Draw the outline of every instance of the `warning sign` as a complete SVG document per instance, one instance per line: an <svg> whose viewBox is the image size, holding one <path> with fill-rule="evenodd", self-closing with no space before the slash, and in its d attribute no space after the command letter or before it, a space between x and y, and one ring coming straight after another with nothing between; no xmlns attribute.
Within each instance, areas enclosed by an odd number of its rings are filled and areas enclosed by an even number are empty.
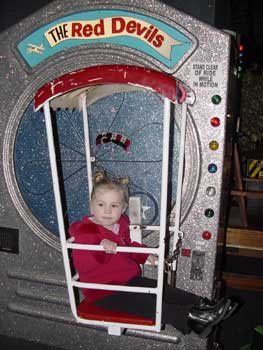
<svg viewBox="0 0 263 350"><path fill-rule="evenodd" d="M262 178L263 180L263 160L259 160L251 159L253 160L248 160L248 177L255 178Z"/></svg>
<svg viewBox="0 0 263 350"><path fill-rule="evenodd" d="M222 76L222 64L220 63L205 63L201 62L203 63L193 63L192 66L190 78L190 82L191 86L194 90L197 89L219 89L221 88Z"/></svg>

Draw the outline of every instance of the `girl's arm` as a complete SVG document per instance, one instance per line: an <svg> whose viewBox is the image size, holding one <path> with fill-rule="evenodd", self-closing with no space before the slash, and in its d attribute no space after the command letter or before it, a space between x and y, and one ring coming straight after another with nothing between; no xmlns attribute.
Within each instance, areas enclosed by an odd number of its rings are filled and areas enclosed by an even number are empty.
<svg viewBox="0 0 263 350"><path fill-rule="evenodd" d="M87 272L93 270L97 268L99 264L103 264L109 262L110 256L103 251L94 251L73 249L72 256L74 265L77 271ZM82 244L95 245L100 245L101 238L93 224L88 224L86 225L81 222L71 224L69 230L69 234L75 238L74 243Z"/></svg>

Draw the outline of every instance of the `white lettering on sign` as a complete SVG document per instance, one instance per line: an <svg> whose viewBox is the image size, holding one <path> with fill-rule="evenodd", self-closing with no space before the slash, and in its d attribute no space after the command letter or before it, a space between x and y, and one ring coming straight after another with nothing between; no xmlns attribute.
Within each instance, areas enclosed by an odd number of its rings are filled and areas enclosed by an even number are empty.
<svg viewBox="0 0 263 350"><path fill-rule="evenodd" d="M193 90L198 89L221 89L222 85L221 86L222 80L222 64L220 63L204 63L196 62L192 64L192 67L190 77L190 85Z"/></svg>

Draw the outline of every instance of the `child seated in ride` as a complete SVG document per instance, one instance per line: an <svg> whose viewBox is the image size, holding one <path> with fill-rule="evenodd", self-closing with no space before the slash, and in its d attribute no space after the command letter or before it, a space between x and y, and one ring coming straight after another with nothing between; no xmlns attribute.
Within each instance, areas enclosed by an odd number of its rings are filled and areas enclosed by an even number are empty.
<svg viewBox="0 0 263 350"><path fill-rule="evenodd" d="M85 217L80 221L71 224L69 230L70 235L75 237L74 243L101 245L104 251L73 250L72 257L80 282L118 285L156 287L156 280L142 277L140 264L144 264L147 260L151 265L157 264L157 257L151 254L139 253L125 253L116 251L118 246L141 247L146 247L138 242L131 241L129 227L129 220L125 213L128 206L128 186L120 181L110 179L101 172L95 173L90 205L91 217ZM162 319L163 324L170 324L180 331L185 334L193 331L203 337L207 337L215 326L232 314L237 305L233 303L228 299L222 299L216 302L210 301L188 292L165 285L163 294ZM155 318L155 311L156 299L155 295L150 294L90 289L84 288L82 291L86 299L101 307L144 317Z"/></svg>

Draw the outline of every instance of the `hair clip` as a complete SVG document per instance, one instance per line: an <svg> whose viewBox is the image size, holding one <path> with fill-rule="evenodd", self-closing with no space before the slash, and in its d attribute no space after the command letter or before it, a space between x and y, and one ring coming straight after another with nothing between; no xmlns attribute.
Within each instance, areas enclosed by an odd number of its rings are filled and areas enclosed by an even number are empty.
<svg viewBox="0 0 263 350"><path fill-rule="evenodd" d="M97 183L101 181L106 177L104 172L100 170L99 170L95 172L93 176L94 182Z"/></svg>
<svg viewBox="0 0 263 350"><path fill-rule="evenodd" d="M118 178L115 180L116 182L124 185L128 185L129 183L129 178L127 177L121 177L119 178Z"/></svg>

